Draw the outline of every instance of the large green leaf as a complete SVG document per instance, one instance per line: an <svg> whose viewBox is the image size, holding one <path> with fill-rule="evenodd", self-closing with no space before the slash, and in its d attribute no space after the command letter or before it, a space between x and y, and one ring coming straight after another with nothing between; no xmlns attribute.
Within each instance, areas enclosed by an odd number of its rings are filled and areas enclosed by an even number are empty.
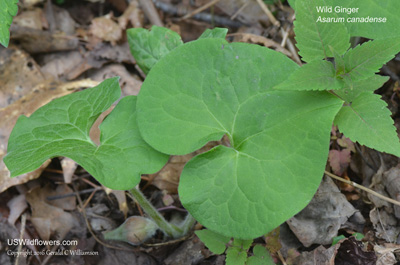
<svg viewBox="0 0 400 265"><path fill-rule="evenodd" d="M294 23L295 27L294 30L296 34L297 47L300 49L299 53L304 61L309 62L318 59L322 59L333 56L329 46L331 46L337 53L342 54L350 47L349 39L350 37L343 23L326 23L318 22L318 18L324 14L317 11L317 7L328 6L333 3L333 0L296 0L296 20ZM329 13L330 17L336 18L339 16L335 13Z"/></svg>
<svg viewBox="0 0 400 265"><path fill-rule="evenodd" d="M365 79L374 75L382 66L384 64L395 56L400 50L400 38L392 38L375 40L367 42L354 48L350 50L344 55L345 67L346 76L350 78L353 82Z"/></svg>
<svg viewBox="0 0 400 265"><path fill-rule="evenodd" d="M96 87L92 88L57 99L35 111L29 118L21 116L18 120L9 138L8 153L4 160L13 177L36 169L47 159L58 156L65 156L71 158L81 165L99 181L106 186L113 189L129 189L138 184L142 173L151 173L160 169L167 162L168 157L156 151L146 144L140 136L136 122L136 97L132 96L123 98L116 107L100 126L101 132L101 144L97 147L90 139L89 132L94 122L102 112L108 109L120 96L120 90L117 77L106 80Z"/></svg>
<svg viewBox="0 0 400 265"><path fill-rule="evenodd" d="M335 118L334 122L342 133L353 141L356 141L363 145L366 145L379 151L395 155L400 157L400 143L389 111L385 102L381 100L379 95L374 94L371 92L366 92L359 95L349 104L345 104L341 109Z"/></svg>
<svg viewBox="0 0 400 265"><path fill-rule="evenodd" d="M128 40L131 52L135 59L137 63L144 73L148 73L155 63L172 50L183 44L180 36L175 32L169 29L162 27L152 26L151 31L143 28L134 28L127 30Z"/></svg>
<svg viewBox="0 0 400 265"><path fill-rule="evenodd" d="M310 201L320 182L327 159L331 124L343 101L325 92L273 91L273 87L287 78L298 66L283 55L263 47L241 43L230 44L220 39L202 39L177 48L157 63L143 84L138 97L138 124L144 139L156 149L169 154L185 154L195 150L212 140L218 140L225 134L229 135L231 147L219 146L189 161L182 172L179 189L180 198L183 204L197 220L208 228L226 236L241 238L255 238L271 230L301 210Z"/></svg>
<svg viewBox="0 0 400 265"><path fill-rule="evenodd" d="M17 14L18 10L18 0L0 0L0 42L4 47L8 47L10 35L9 30L13 17Z"/></svg>
<svg viewBox="0 0 400 265"><path fill-rule="evenodd" d="M336 78L336 73L334 65L331 62L322 60L316 60L304 65L293 73L289 78L282 83L275 87L275 89L284 90L334 90L343 88L344 84L342 80Z"/></svg>

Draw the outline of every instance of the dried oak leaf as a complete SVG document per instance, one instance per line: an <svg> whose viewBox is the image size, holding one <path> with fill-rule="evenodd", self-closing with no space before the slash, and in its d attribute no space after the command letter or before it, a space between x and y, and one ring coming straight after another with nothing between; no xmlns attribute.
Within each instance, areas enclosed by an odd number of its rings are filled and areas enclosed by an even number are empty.
<svg viewBox="0 0 400 265"><path fill-rule="evenodd" d="M31 207L32 211L31 221L35 228L38 233L43 240L49 240L51 236L57 236L58 240L64 238L67 233L75 226L79 223L72 214L69 213L58 207L52 205L47 202L46 199L51 193L48 191L52 190L47 187L43 188L38 187L26 194L26 198Z"/></svg>
<svg viewBox="0 0 400 265"><path fill-rule="evenodd" d="M109 41L113 44L114 44L119 40L121 39L122 35L122 30L119 25L115 22L109 17L107 16L102 16L104 17L99 17L92 20L92 24L90 28L91 33L96 37L103 40L108 41Z"/></svg>

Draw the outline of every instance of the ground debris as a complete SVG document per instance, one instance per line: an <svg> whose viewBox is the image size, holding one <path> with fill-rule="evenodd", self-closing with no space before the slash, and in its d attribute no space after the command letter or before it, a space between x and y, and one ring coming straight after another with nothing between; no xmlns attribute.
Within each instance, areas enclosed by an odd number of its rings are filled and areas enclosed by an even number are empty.
<svg viewBox="0 0 400 265"><path fill-rule="evenodd" d="M288 220L287 223L293 232L304 246L308 247L314 244L331 244L333 237L337 236L338 231L341 227L349 218L358 211L347 201L345 197L330 178L324 177L318 190L311 202L306 208L294 217Z"/></svg>

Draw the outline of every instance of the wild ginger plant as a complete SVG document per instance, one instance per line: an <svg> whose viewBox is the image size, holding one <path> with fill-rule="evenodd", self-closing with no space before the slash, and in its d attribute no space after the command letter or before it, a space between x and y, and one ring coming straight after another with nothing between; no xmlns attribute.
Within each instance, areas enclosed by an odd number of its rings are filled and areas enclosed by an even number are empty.
<svg viewBox="0 0 400 265"><path fill-rule="evenodd" d="M217 242L215 250L222 254L231 237L235 239L226 252L232 256L240 254L245 263L251 239L264 235L297 213L309 203L317 189L323 175L328 155L331 128L334 123L344 135L353 141L396 156L400 156L400 143L386 104L373 91L381 86L388 78L374 74L400 50L400 37L379 38L351 48L349 26L344 24L319 24L311 18L317 16L313 0L297 0L295 31L301 57L306 63L301 67L279 52L256 45L226 42L226 29L207 30L198 40L184 44L176 33L164 28L153 27L151 31L143 29L132 29L127 32L132 53L143 71L148 74L138 95L123 98L100 126L101 138L99 145L94 144L88 133L97 117L121 96L117 78L107 79L98 86L57 99L39 109L29 117L20 117L9 139L8 153L4 160L13 177L37 169L48 157L65 156L74 159L101 183L111 189L130 190L157 226L168 236L176 238L186 234L196 220L212 231L198 234L209 245ZM189 214L181 224L171 224L164 219L135 187L140 181L140 174L157 172L167 162L169 155L184 155L199 149L209 141L220 140L225 135L229 140L229 146L220 145L191 159L185 166L180 178L179 189L180 200Z"/></svg>

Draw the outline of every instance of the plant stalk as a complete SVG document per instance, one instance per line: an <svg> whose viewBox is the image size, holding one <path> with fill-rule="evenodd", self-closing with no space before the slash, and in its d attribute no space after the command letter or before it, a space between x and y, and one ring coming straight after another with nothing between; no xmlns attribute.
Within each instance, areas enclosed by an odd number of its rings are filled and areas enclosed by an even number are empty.
<svg viewBox="0 0 400 265"><path fill-rule="evenodd" d="M130 194L136 199L145 212L157 225L166 235L172 238L177 238L182 236L186 234L193 225L195 223L195 219L189 214L188 214L183 222L179 227L168 222L157 210L149 201L139 189L135 188L129 190Z"/></svg>

